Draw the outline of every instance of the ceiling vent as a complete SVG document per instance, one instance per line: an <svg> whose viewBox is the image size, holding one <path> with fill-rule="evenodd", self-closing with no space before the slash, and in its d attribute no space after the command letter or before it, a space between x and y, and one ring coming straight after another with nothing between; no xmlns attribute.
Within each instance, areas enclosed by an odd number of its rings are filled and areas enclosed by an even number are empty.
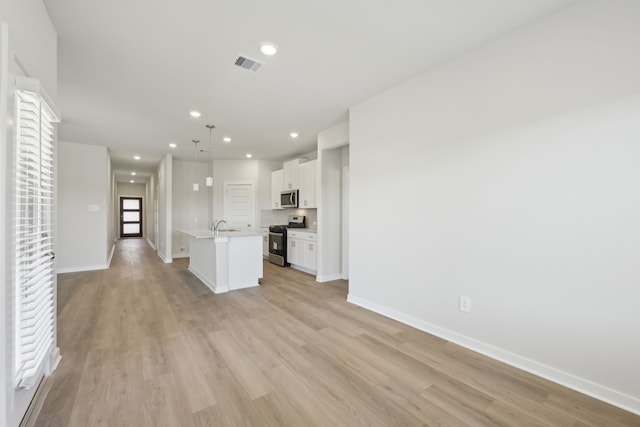
<svg viewBox="0 0 640 427"><path fill-rule="evenodd" d="M252 59L242 55L241 55L235 60L235 65L252 72L256 72L260 70L264 64L254 59Z"/></svg>

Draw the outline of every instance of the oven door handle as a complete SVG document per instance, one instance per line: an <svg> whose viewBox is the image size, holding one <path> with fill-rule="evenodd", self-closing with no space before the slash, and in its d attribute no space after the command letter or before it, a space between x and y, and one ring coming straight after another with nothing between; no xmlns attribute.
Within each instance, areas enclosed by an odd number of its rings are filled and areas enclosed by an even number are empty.
<svg viewBox="0 0 640 427"><path fill-rule="evenodd" d="M271 235L278 236L284 236L284 233L270 232L269 233L270 237Z"/></svg>

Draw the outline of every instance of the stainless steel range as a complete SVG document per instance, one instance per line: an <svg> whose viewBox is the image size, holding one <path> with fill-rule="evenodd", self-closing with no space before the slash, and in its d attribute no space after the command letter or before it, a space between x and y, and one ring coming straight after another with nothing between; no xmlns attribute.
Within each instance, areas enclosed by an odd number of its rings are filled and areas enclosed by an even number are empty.
<svg viewBox="0 0 640 427"><path fill-rule="evenodd" d="M297 215L289 215L289 223L286 225L271 225L269 228L269 261L274 264L284 267L290 265L287 261L287 228L305 228L305 216Z"/></svg>

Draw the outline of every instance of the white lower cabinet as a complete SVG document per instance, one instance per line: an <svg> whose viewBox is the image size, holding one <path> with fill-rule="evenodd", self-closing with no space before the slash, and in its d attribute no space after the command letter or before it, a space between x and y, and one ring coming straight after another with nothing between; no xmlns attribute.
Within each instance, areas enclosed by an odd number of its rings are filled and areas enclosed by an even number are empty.
<svg viewBox="0 0 640 427"><path fill-rule="evenodd" d="M289 230L287 236L287 261L293 266L305 271L315 274L317 267L317 253L316 249L317 243L317 234L312 232L293 231Z"/></svg>

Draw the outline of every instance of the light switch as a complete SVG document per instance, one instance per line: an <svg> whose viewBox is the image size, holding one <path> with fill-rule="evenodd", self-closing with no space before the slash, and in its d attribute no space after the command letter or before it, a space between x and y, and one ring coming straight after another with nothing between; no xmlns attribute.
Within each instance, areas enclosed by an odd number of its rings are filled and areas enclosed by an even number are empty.
<svg viewBox="0 0 640 427"><path fill-rule="evenodd" d="M100 210L100 206L95 204L92 204L88 205L88 211L91 212L99 212Z"/></svg>

